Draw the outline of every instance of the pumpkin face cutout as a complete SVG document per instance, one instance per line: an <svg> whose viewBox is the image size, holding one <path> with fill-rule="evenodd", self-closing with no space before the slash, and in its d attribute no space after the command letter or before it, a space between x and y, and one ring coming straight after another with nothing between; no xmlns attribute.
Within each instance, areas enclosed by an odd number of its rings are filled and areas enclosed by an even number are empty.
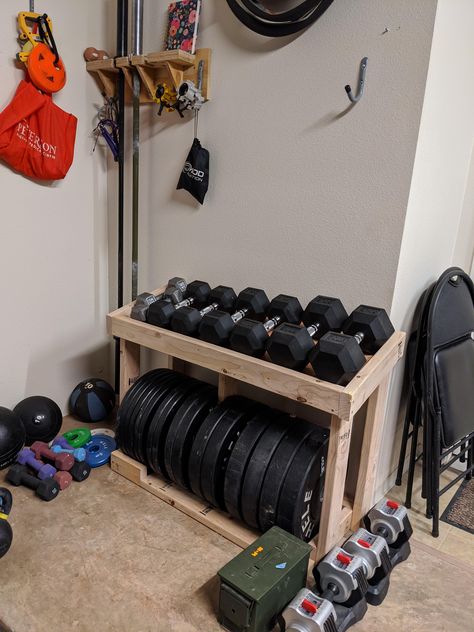
<svg viewBox="0 0 474 632"><path fill-rule="evenodd" d="M64 86L66 82L66 73L63 62L60 57L56 63L56 56L47 45L40 43L33 48L28 58L27 67L29 76L33 84L40 90L48 94L54 93L60 91Z"/></svg>

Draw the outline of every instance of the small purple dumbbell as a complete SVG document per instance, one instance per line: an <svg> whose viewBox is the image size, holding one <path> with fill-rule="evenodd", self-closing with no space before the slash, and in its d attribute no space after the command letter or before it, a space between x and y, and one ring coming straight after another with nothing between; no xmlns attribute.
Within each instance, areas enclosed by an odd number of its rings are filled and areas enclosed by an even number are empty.
<svg viewBox="0 0 474 632"><path fill-rule="evenodd" d="M44 464L41 460L36 459L34 452L28 448L23 448L20 452L17 457L17 462L22 465L26 465L37 472L37 476L40 480L44 480L53 477L57 472L56 468L48 464Z"/></svg>
<svg viewBox="0 0 474 632"><path fill-rule="evenodd" d="M84 462L86 458L86 451L84 448L70 449L65 449L59 445L53 445L51 449L53 452L58 454L63 453L68 453L73 455L76 461L80 462Z"/></svg>
<svg viewBox="0 0 474 632"><path fill-rule="evenodd" d="M71 446L66 439L62 436L59 436L54 439L52 446L59 446L65 450L70 450Z"/></svg>

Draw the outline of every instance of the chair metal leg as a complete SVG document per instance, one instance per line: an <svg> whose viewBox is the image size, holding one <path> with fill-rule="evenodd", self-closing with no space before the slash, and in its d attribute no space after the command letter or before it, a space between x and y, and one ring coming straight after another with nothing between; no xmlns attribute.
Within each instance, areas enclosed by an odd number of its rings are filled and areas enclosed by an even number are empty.
<svg viewBox="0 0 474 632"><path fill-rule="evenodd" d="M474 446L474 438L469 439L469 447L467 455L467 471L465 480L467 480L467 481L472 479L473 456Z"/></svg>
<svg viewBox="0 0 474 632"><path fill-rule="evenodd" d="M398 465L397 476L395 484L399 487L402 483L402 479L405 462L407 447L409 438L411 421L415 422L412 418L411 414L413 406L413 394L411 394L409 400L405 416L404 425L401 444L400 449L399 461Z"/></svg>
<svg viewBox="0 0 474 632"><path fill-rule="evenodd" d="M440 426L438 416L433 421L433 469L432 479L433 483L432 492L433 526L432 533L433 537L439 537L439 501L440 479L441 452L440 439Z"/></svg>
<svg viewBox="0 0 474 632"><path fill-rule="evenodd" d="M408 474L406 494L406 500L405 504L406 508L411 508L413 485L415 469L418 438L419 428L419 424L417 423L413 427L412 440L410 454L409 469Z"/></svg>

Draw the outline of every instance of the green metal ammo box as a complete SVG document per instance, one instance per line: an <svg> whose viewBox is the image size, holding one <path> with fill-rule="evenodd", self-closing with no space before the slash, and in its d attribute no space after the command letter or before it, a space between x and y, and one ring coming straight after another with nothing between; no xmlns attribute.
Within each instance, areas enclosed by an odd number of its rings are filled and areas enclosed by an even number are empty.
<svg viewBox="0 0 474 632"><path fill-rule="evenodd" d="M220 583L219 611L218 618L220 624L231 632L269 632L275 625L277 616L293 598L301 588L306 586L308 566L311 546L278 527L273 527L219 571Z"/></svg>

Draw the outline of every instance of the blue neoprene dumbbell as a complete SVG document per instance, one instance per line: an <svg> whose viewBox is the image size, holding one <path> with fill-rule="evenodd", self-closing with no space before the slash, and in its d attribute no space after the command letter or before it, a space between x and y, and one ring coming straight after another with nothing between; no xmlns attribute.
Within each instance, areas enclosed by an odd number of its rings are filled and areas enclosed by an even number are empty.
<svg viewBox="0 0 474 632"><path fill-rule="evenodd" d="M85 461L86 457L86 451L84 448L70 449L65 449L58 445L53 445L51 449L56 453L68 453L73 455L76 461L81 462Z"/></svg>
<svg viewBox="0 0 474 632"><path fill-rule="evenodd" d="M17 457L17 462L22 465L26 465L37 472L37 476L40 480L44 480L48 478L52 478L57 472L56 468L49 464L45 464L41 461L36 458L34 452L28 448L23 448L20 452Z"/></svg>

